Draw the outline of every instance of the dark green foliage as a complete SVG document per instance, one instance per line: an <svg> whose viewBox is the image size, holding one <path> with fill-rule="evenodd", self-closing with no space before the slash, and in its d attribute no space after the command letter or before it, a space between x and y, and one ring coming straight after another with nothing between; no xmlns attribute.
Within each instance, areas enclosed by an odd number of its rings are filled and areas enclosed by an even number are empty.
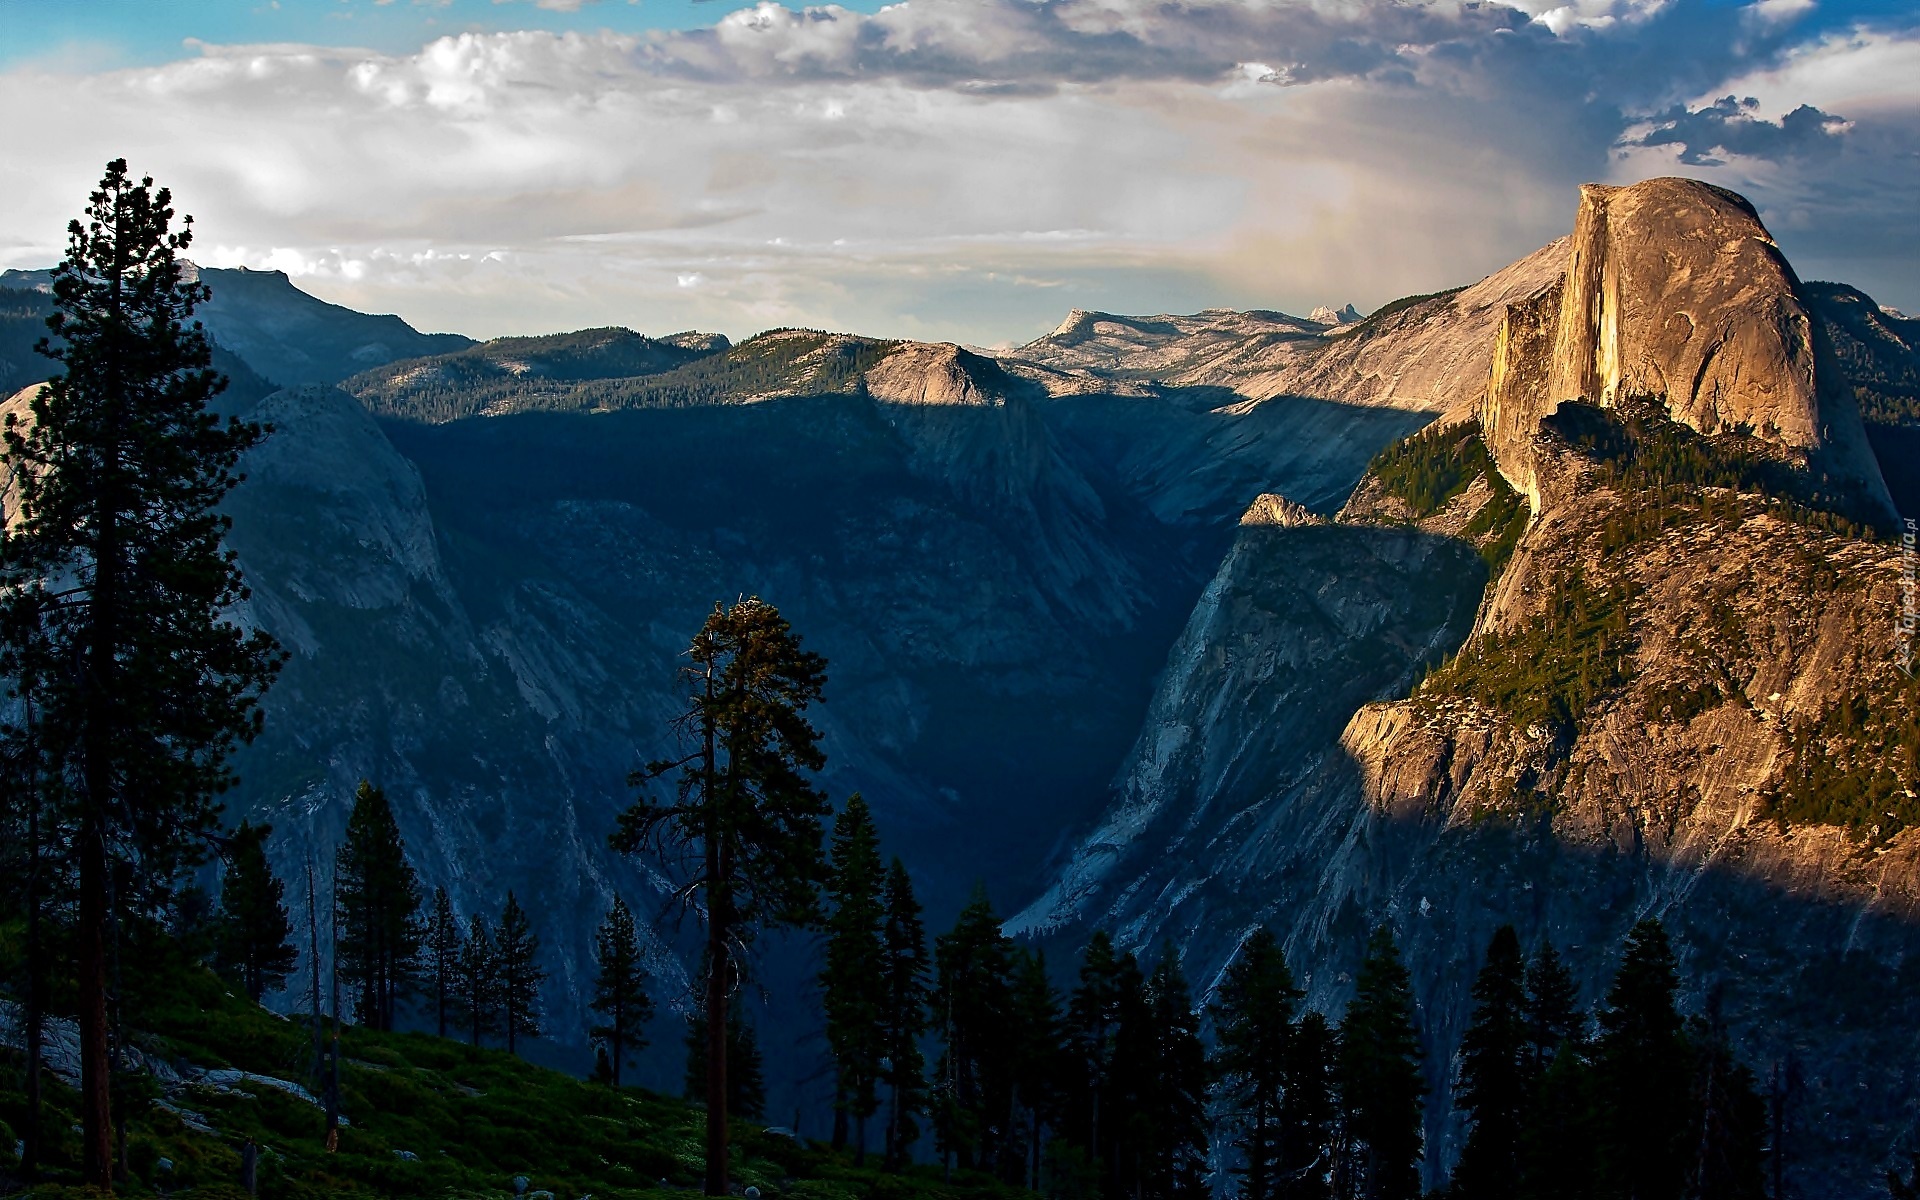
<svg viewBox="0 0 1920 1200"><path fill-rule="evenodd" d="M606 918L595 933L594 952L597 969L590 1007L604 1018L604 1023L594 1025L588 1032L608 1061L608 1082L619 1088L626 1061L646 1047L645 1027L653 1014L653 1002L647 991L645 967L632 914L617 894Z"/></svg>
<svg viewBox="0 0 1920 1200"><path fill-rule="evenodd" d="M1387 303L1367 315L1363 322L1353 327L1355 331L1375 327L1390 317L1427 302L1452 296L1462 291L1465 287L1461 287L1428 294L1418 294L1406 296Z"/></svg>
<svg viewBox="0 0 1920 1200"><path fill-rule="evenodd" d="M1549 1054L1536 1079L1529 1116L1520 1139L1522 1167L1516 1194L1524 1200L1588 1200L1598 1194L1599 1132L1596 1121L1593 1071L1583 1051L1573 1042L1562 1042L1558 1050Z"/></svg>
<svg viewBox="0 0 1920 1200"><path fill-rule="evenodd" d="M641 377L661 374L703 357L706 351L648 337L623 328L596 328L546 336L502 338L430 358L405 360L356 375L341 384L376 413L430 422L553 407L576 407L566 399L578 385L591 381L615 381L631 386Z"/></svg>
<svg viewBox="0 0 1920 1200"><path fill-rule="evenodd" d="M1475 543L1489 570L1489 586L1496 582L1523 534L1531 517L1531 509L1525 498L1513 488L1497 470L1489 470L1486 476L1492 493L1488 501L1461 530L1461 535Z"/></svg>
<svg viewBox="0 0 1920 1200"><path fill-rule="evenodd" d="M964 1169L992 1169L1010 1139L1011 1065L1010 1060L1013 950L983 890L977 890L950 932L935 939L936 984L931 1001L935 1026L944 1046L934 1077L934 1122L940 1150Z"/></svg>
<svg viewBox="0 0 1920 1200"><path fill-rule="evenodd" d="M1014 1112L1011 1139L1021 1144L1017 1155L1010 1142L1003 1177L1038 1189L1048 1132L1059 1124L1063 1083L1069 1063L1063 1044L1065 1028L1060 996L1049 978L1044 953L1019 948L1015 952L1011 1001L1011 1101ZM1016 1175L1011 1168L1018 1164L1025 1168Z"/></svg>
<svg viewBox="0 0 1920 1200"><path fill-rule="evenodd" d="M1371 936L1352 1000L1339 1028L1338 1081L1345 1126L1345 1151L1336 1167L1336 1191L1367 1200L1419 1200L1422 1151L1422 1105L1426 1087L1420 1071L1421 1050L1414 1018L1411 982L1389 928L1382 926Z"/></svg>
<svg viewBox="0 0 1920 1200"><path fill-rule="evenodd" d="M726 1110L736 1118L762 1119L765 1114L765 1088L762 1060L754 1027L746 1014L743 996L736 994L728 1004L726 1029L727 1045ZM704 1015L696 1014L689 1018L684 1042L687 1054L683 1093L687 1099L702 1103L708 1099L707 1074L707 1031Z"/></svg>
<svg viewBox="0 0 1920 1200"><path fill-rule="evenodd" d="M1323 1200L1331 1194L1329 1172L1335 1127L1339 1114L1336 1072L1337 1036L1323 1014L1310 1010L1300 1020L1289 1038L1279 1119L1276 1200Z"/></svg>
<svg viewBox="0 0 1920 1200"><path fill-rule="evenodd" d="M1628 682L1633 642L1629 626L1630 589L1624 583L1596 589L1578 572L1554 587L1545 615L1509 635L1487 634L1469 645L1422 683L1422 691L1470 695L1506 714L1520 728L1536 725L1575 731L1587 711L1600 696Z"/></svg>
<svg viewBox="0 0 1920 1200"><path fill-rule="evenodd" d="M1069 1007L1070 1052L1073 1058L1068 1126L1071 1138L1085 1146L1096 1169L1110 1170L1114 1155L1115 1062L1120 1036L1122 996L1126 974L1109 935L1103 930L1094 932L1083 952L1082 964Z"/></svg>
<svg viewBox="0 0 1920 1200"><path fill-rule="evenodd" d="M542 1013L539 991L547 973L538 965L540 939L510 889L494 941L498 958L501 1012L509 1053L516 1053L518 1036L540 1036Z"/></svg>
<svg viewBox="0 0 1920 1200"><path fill-rule="evenodd" d="M335 919L338 931L337 968L341 982L351 991L357 1023L384 1031L393 1030L398 1005L414 988L425 929L419 917L422 895L418 877L407 858L404 842L384 792L363 779L358 786L344 841L336 856Z"/></svg>
<svg viewBox="0 0 1920 1200"><path fill-rule="evenodd" d="M1212 1011L1216 1030L1220 1101L1229 1124L1239 1133L1235 1146L1243 1159L1237 1170L1246 1200L1271 1200L1282 1175L1281 1111L1294 1032L1294 1010L1303 994L1295 985L1279 943L1269 928L1261 927L1244 940L1218 988Z"/></svg>
<svg viewBox="0 0 1920 1200"><path fill-rule="evenodd" d="M921 914L905 865L896 857L890 867L886 883L883 940L885 990L880 1024L883 1052L882 1079L889 1092L885 1160L889 1170L899 1169L920 1133L916 1117L927 1113L927 1093L920 1039L928 1027L927 1004L930 994L929 965Z"/></svg>
<svg viewBox="0 0 1920 1200"><path fill-rule="evenodd" d="M1527 1019L1526 967L1514 927L1504 924L1494 934L1473 988L1475 1009L1461 1046L1459 1083L1454 1103L1469 1116L1469 1132L1453 1177L1452 1200L1507 1197L1520 1173L1522 1131L1531 1109L1533 1046Z"/></svg>
<svg viewBox="0 0 1920 1200"><path fill-rule="evenodd" d="M835 820L831 839L826 890L832 906L826 921L825 965L819 976L824 995L827 1039L836 1063L835 1112L832 1143L837 1150L846 1144L849 1118L856 1125L856 1155L865 1157L865 1121L877 1110L880 1064L885 1055L881 1015L886 1002L883 962L883 871L876 832L867 803L856 793Z"/></svg>
<svg viewBox="0 0 1920 1200"><path fill-rule="evenodd" d="M499 957L488 925L477 913L470 916L468 932L460 947L456 977L459 1005L467 1026L470 1046L478 1048L484 1039L498 1034L502 1001L500 982Z"/></svg>
<svg viewBox="0 0 1920 1200"><path fill-rule="evenodd" d="M1579 1007L1576 983L1552 943L1548 941L1543 944L1527 967L1525 978L1525 1018L1535 1071L1543 1071L1563 1047L1583 1048L1586 1044L1587 1018Z"/></svg>
<svg viewBox="0 0 1920 1200"><path fill-rule="evenodd" d="M1794 823L1842 825L1870 845L1883 845L1901 831L1920 822L1920 800L1913 795L1915 780L1920 778L1920 678L1886 669L1869 685L1831 705L1814 717L1796 717L1788 726L1783 768L1764 795L1770 811L1783 826Z"/></svg>
<svg viewBox="0 0 1920 1200"><path fill-rule="evenodd" d="M1742 428L1706 435L1670 418L1660 399L1630 396L1609 409L1578 402L1563 403L1542 426L1596 465L1604 482L1635 494L1635 504L1608 519L1602 530L1602 552L1616 550L1688 520L1736 518L1746 510L1739 502L1714 490L1763 497L1774 514L1802 525L1847 536L1872 538L1875 513L1857 496L1783 458L1780 448Z"/></svg>
<svg viewBox="0 0 1920 1200"><path fill-rule="evenodd" d="M1139 1159L1131 1193L1177 1200L1199 1200L1209 1194L1206 1185L1208 1134L1207 1099L1211 1077L1189 986L1170 946L1164 951L1146 983L1146 1023L1150 1057L1131 1124L1130 1141Z"/></svg>
<svg viewBox="0 0 1920 1200"><path fill-rule="evenodd" d="M297 960L292 926L284 900L284 884L270 872L263 846L272 829L270 825L253 826L243 820L230 839L215 936L217 963L237 977L251 999L258 1003L266 991L283 987Z"/></svg>
<svg viewBox="0 0 1920 1200"><path fill-rule="evenodd" d="M1439 511L1449 500L1462 493L1478 477L1494 478L1498 474L1483 441L1478 420L1443 427L1435 425L1389 446L1375 457L1367 468L1387 492L1406 502L1415 517L1425 517Z"/></svg>
<svg viewBox="0 0 1920 1200"><path fill-rule="evenodd" d="M1846 284L1807 282L1802 288L1835 350L1847 381L1851 384L1862 415L1869 422L1892 425L1920 426L1920 319L1897 317L1883 310L1869 297Z"/></svg>
<svg viewBox="0 0 1920 1200"><path fill-rule="evenodd" d="M1723 1025L1716 1020L1694 1020L1690 1041L1694 1050L1694 1086L1691 1102L1700 1129L1688 1194L1701 1200L1764 1200L1767 1194L1766 1169L1769 1129L1767 1107L1751 1069L1736 1059Z"/></svg>
<svg viewBox="0 0 1920 1200"><path fill-rule="evenodd" d="M259 731L258 698L280 662L273 639L223 619L248 593L223 542L229 524L217 509L235 483L237 458L263 436L258 426L219 420L207 407L224 385L194 312L209 292L186 278L178 255L190 245L190 228L174 231L170 194L110 163L81 220L70 223L67 254L53 276L54 311L43 351L60 370L31 400L29 422L8 416L3 438L15 509L0 542L0 668L16 696L32 698L32 751L40 764L48 826L70 839L78 865L77 958L88 1180L106 1184L110 1151L107 1040L108 895L125 914L157 911L183 870L199 861L218 817L215 797L232 783L228 755Z"/></svg>
<svg viewBox="0 0 1920 1200"><path fill-rule="evenodd" d="M1676 1006L1678 979L1674 957L1665 931L1658 921L1649 919L1636 923L1628 937L1621 965L1600 1014L1601 1033L1595 1052L1602 1195L1630 1200L1677 1200L1685 1194L1697 1123L1692 1119L1690 1053Z"/></svg>
<svg viewBox="0 0 1920 1200"><path fill-rule="evenodd" d="M343 1043L342 1093L351 1124L341 1129L337 1153L326 1152L323 1124L315 1108L271 1088L249 1088L250 1098L194 1088L179 1100L214 1123L216 1135L193 1133L174 1114L143 1104L128 1108L130 1182L122 1194L242 1199L235 1189L240 1148L249 1137L262 1147L259 1194L272 1200L418 1200L422 1197L511 1197L513 1176L527 1175L529 1190L604 1200L662 1200L699 1189L702 1114L684 1102L632 1087L617 1093L493 1050L476 1052L422 1033L391 1034L349 1027ZM209 974L181 965L155 983L165 1003L143 1015L134 1041L163 1061L234 1067L279 1078L298 1079L310 1055L311 1034L303 1019L282 1020L241 998ZM1014 1200L1022 1194L975 1175L943 1184L936 1168L910 1167L895 1176L853 1167L846 1159L742 1123L734 1127L738 1181L768 1194L804 1200ZM67 1131L77 1118L76 1095L54 1080L50 1084L48 1181L31 1195L76 1198L79 1139ZM0 1048L0 1121L20 1130L19 1056ZM0 1149L0 1174L11 1166L12 1137ZM173 1161L170 1174L156 1169L161 1156Z"/></svg>
<svg viewBox="0 0 1920 1200"><path fill-rule="evenodd" d="M698 849L698 865L678 893L684 903L702 899L707 929L704 974L709 1065L702 1072L708 1083L707 1190L715 1195L727 1193L726 1005L742 974L735 955L761 924L811 924L818 916L819 890L826 874L819 825L831 806L807 776L825 766L818 733L803 715L825 687L825 659L800 647L800 640L774 607L752 597L728 607L718 603L689 648L689 696L678 726L693 745L684 758L652 762L628 781L639 787L671 775L677 782L674 803L659 803L646 796L622 814L609 842L619 851Z"/></svg>
<svg viewBox="0 0 1920 1200"><path fill-rule="evenodd" d="M822 395L857 391L864 372L894 350L898 343L799 330L773 330L719 353L704 353L642 338L623 330L591 330L562 336L582 343L547 350L553 339L512 339L535 343L542 359L553 358L554 366L519 376L489 364L506 353L494 342L442 358L394 365L353 378L342 385L379 414L413 421L440 422L471 416L483 410L570 412L694 407L738 403L768 395ZM628 367L645 367L626 376L598 375ZM479 392L471 390L468 380L484 376Z"/></svg>
<svg viewBox="0 0 1920 1200"><path fill-rule="evenodd" d="M460 959L464 943L458 921L445 887L436 887L422 949L422 963L425 985L432 997L437 1035L446 1038L450 1006L458 1001Z"/></svg>

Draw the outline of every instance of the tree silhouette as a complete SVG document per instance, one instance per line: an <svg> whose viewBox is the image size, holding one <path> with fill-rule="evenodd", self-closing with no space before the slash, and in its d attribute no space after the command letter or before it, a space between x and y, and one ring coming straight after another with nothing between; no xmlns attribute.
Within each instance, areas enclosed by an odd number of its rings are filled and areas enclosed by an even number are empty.
<svg viewBox="0 0 1920 1200"><path fill-rule="evenodd" d="M704 1004L707 1026L706 1192L711 1196L728 1193L727 1128L727 1016L730 993L739 974L738 954L760 925L806 924L816 920L824 871L820 821L831 811L825 797L807 778L825 764L817 731L805 720L804 710L822 696L825 660L806 650L776 608L755 598L714 609L689 648L687 706L676 725L694 748L681 759L656 761L629 777L635 787L672 776L677 785L673 803L643 798L621 815L610 843L621 851L685 849L698 854L678 898L703 910L707 925Z"/></svg>
<svg viewBox="0 0 1920 1200"><path fill-rule="evenodd" d="M8 417L3 437L15 509L0 542L0 668L17 696L31 696L49 818L70 839L79 869L76 944L81 1072L82 1175L88 1185L111 1188L112 1151L107 968L113 906L158 909L183 869L202 859L217 817L216 797L232 783L228 755L259 730L258 698L281 661L272 639L222 619L247 593L236 565L221 545L229 523L217 508L236 481L237 458L263 436L261 428L207 411L225 381L210 368L210 343L193 314L210 292L188 277L178 256L191 242L190 217L175 231L170 192L110 162L54 273L51 336L38 347L62 368L31 400L29 420Z"/></svg>

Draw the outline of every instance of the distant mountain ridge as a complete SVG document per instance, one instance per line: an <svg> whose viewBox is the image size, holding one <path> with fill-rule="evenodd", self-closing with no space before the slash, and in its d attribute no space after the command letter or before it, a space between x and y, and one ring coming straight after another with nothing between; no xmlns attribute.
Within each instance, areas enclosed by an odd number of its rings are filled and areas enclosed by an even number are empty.
<svg viewBox="0 0 1920 1200"><path fill-rule="evenodd" d="M1447 1066L1468 1007L1458 970L1502 919L1570 948L1612 945L1631 916L1660 913L1751 1053L1820 1063L1809 1094L1857 1137L1809 1144L1798 1186L1809 1195L1858 1195L1900 1130L1898 1071L1920 1020L1899 982L1920 946L1920 830L1848 831L1860 812L1813 814L1796 780L1892 762L1834 704L1854 683L1897 714L1873 621L1891 611L1894 556L1828 501L1898 499L1906 385L1920 376L1914 325L1843 285L1799 284L1749 210L1704 184L1665 181L1584 198L1573 233L1469 286L1404 299L1341 325L1269 311L1131 317L1077 310L1049 334L1009 352L781 329L742 341L611 329L447 345L347 369L378 323L250 278L229 291L322 323L318 355L264 316L225 319L270 354L332 364L333 382L235 398L277 430L246 462L232 539L255 592L245 613L293 651L232 807L276 824L283 871L336 844L354 780L383 781L426 879L487 916L511 886L544 926L556 1029L577 1029L591 964L586 935L616 889L644 912L666 887L660 866L612 856L603 841L633 765L669 748L679 655L713 600L764 595L828 658L828 790L864 792L943 923L978 879L1019 930L1068 950L1096 925L1135 950L1174 943L1202 990L1256 920L1278 926L1314 1003L1338 1008L1368 925L1392 922L1420 981L1433 1171L1458 1145ZM796 1082L819 1065L807 973L771 951L773 1110L824 1100ZM664 923L650 944L664 1005L682 1001L682 947ZM0 371L35 302L0 291ZM1668 281L1632 262L1634 247L1690 265ZM1648 228L1688 231L1669 246L1641 238ZM1586 954L1588 996L1609 964ZM1874 487L1867 436L1891 488Z"/></svg>
<svg viewBox="0 0 1920 1200"><path fill-rule="evenodd" d="M367 315L323 301L297 288L283 271L192 267L199 279L211 288L213 299L197 313L216 342L242 359L255 373L282 386L335 383L367 368L399 359L452 351L471 345L473 340L457 334L421 334L396 315ZM15 387L37 381L26 376L40 368L20 359L10 337L0 344L9 372L0 367L0 381ZM0 288L17 292L41 292L50 284L51 270L0 272Z"/></svg>

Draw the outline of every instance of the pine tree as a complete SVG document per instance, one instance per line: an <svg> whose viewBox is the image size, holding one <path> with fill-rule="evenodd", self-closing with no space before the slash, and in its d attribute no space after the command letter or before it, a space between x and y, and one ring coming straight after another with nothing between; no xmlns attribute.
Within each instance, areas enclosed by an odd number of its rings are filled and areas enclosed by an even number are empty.
<svg viewBox="0 0 1920 1200"><path fill-rule="evenodd" d="M357 1022L372 1029L392 1031L399 1001L412 990L425 931L418 916L423 897L416 872L408 861L403 840L384 792L363 779L357 788L344 843L336 855L336 922L340 932L337 969L340 978L353 992Z"/></svg>
<svg viewBox="0 0 1920 1200"><path fill-rule="evenodd" d="M1595 1194L1597 1134L1594 1117L1592 1074L1588 1057L1587 1018L1579 1008L1576 984L1549 941L1537 953L1527 969L1525 1014L1530 1057L1530 1114L1522 1129L1519 1195L1525 1200L1583 1200Z"/></svg>
<svg viewBox="0 0 1920 1200"><path fill-rule="evenodd" d="M1219 1100L1228 1123L1240 1133L1236 1144L1243 1161L1238 1170L1245 1200L1270 1200L1276 1193L1280 1172L1280 1113L1296 1006L1303 994L1296 986L1279 944L1271 930L1261 927L1246 938L1224 974L1212 1010L1218 1041Z"/></svg>
<svg viewBox="0 0 1920 1200"><path fill-rule="evenodd" d="M1402 963L1390 929L1382 925L1371 937L1358 980L1356 994L1341 1024L1339 1036L1339 1089L1349 1145L1346 1167L1353 1194L1367 1200L1416 1200L1421 1194L1422 1100L1426 1090L1419 1066L1421 1056L1408 972Z"/></svg>
<svg viewBox="0 0 1920 1200"><path fill-rule="evenodd" d="M837 1066L832 1144L837 1151L846 1145L849 1117L856 1126L856 1161L865 1161L865 1121L877 1110L880 1062L885 1052L882 1042L881 1011L884 1006L882 872L877 833L866 802L856 793L833 823L826 891L833 905L826 921L826 963L819 977L824 994L827 1038Z"/></svg>
<svg viewBox="0 0 1920 1200"><path fill-rule="evenodd" d="M1520 1171L1522 1126L1531 1103L1533 1048L1527 1017L1526 966L1514 927L1505 924L1494 933L1472 991L1476 1006L1462 1043L1460 1075L1454 1103L1468 1115L1469 1132L1453 1176L1451 1196L1457 1200L1509 1197Z"/></svg>
<svg viewBox="0 0 1920 1200"><path fill-rule="evenodd" d="M264 842L273 830L270 825L253 826L243 820L228 842L228 861L215 928L216 958L221 967L236 974L251 999L257 1004L267 990L283 987L298 958L292 940L293 928L284 899L284 883L273 875L264 854Z"/></svg>
<svg viewBox="0 0 1920 1200"><path fill-rule="evenodd" d="M905 865L897 857L892 860L886 883L883 937L883 969L884 989L881 1025L883 1054L882 1079L889 1092L885 1158L888 1169L896 1170L904 1165L908 1152L920 1134L916 1117L927 1112L927 1093L920 1039L927 1030L927 1004L930 993L928 956L921 914Z"/></svg>
<svg viewBox="0 0 1920 1200"><path fill-rule="evenodd" d="M707 927L704 1007L707 1025L706 1193L724 1196L728 1190L727 1113L727 999L740 970L733 953L762 924L809 924L817 917L819 888L825 872L819 821L831 811L825 797L806 777L825 766L818 733L804 718L804 710L822 696L825 659L805 650L775 607L751 598L729 608L717 605L690 647L689 697L679 725L696 747L682 759L653 762L629 778L638 787L672 774L678 782L675 803L661 805L644 798L622 815L610 843L620 851L699 845L701 865L679 893L684 902L701 901Z"/></svg>
<svg viewBox="0 0 1920 1200"><path fill-rule="evenodd" d="M117 912L156 911L184 870L200 861L217 820L216 796L232 783L228 755L261 727L257 700L281 661L272 639L224 619L247 594L237 566L221 546L230 522L217 509L235 482L238 457L263 436L259 426L218 419L207 407L225 383L210 367L211 344L193 314L210 292L186 276L179 255L191 243L190 217L175 232L170 194L114 160L69 232L68 250L54 274L50 337L37 347L61 369L30 401L28 421L8 416L3 438L15 509L0 538L0 673L33 711L30 739L44 789L43 832L71 846L77 869L76 942L82 1180L109 1190L113 1157L107 963Z"/></svg>
<svg viewBox="0 0 1920 1200"><path fill-rule="evenodd" d="M1275 1200L1324 1200L1331 1195L1329 1176L1332 1168L1334 1127L1338 1116L1336 1076L1337 1037L1323 1014L1310 1010L1299 1020L1289 1040L1278 1121Z"/></svg>
<svg viewBox="0 0 1920 1200"><path fill-rule="evenodd" d="M1106 1131L1105 1190L1110 1197L1142 1196L1155 1142L1151 1104L1160 1066L1158 1046L1144 975L1134 954L1130 952L1118 956L1113 970L1114 1014L1113 1050L1103 1100L1103 1127Z"/></svg>
<svg viewBox="0 0 1920 1200"><path fill-rule="evenodd" d="M464 945L458 919L453 910L449 896L444 887L436 887L423 947L425 974L433 995L437 1036L446 1038L450 1002L457 1000L460 957Z"/></svg>
<svg viewBox="0 0 1920 1200"><path fill-rule="evenodd" d="M1676 963L1664 927L1655 919L1638 922L1628 935L1623 958L1600 1015L1601 1034L1596 1051L1602 1194L1627 1200L1676 1200L1685 1194L1693 1145L1689 1098L1689 1049L1675 1001L1678 985Z"/></svg>
<svg viewBox="0 0 1920 1200"><path fill-rule="evenodd" d="M1110 1169L1112 1136L1110 1130L1111 1100L1114 1060L1118 1041L1121 966L1108 933L1096 930L1085 947L1077 983L1069 1001L1070 1052L1074 1060L1070 1076L1070 1123L1075 1141L1082 1140L1093 1163L1101 1169Z"/></svg>
<svg viewBox="0 0 1920 1200"><path fill-rule="evenodd" d="M1690 1041L1696 1049L1692 1101L1698 1133L1696 1156L1687 1195L1698 1200L1766 1200L1768 1113L1752 1070L1737 1060L1717 1011L1709 1020L1696 1020Z"/></svg>
<svg viewBox="0 0 1920 1200"><path fill-rule="evenodd" d="M1205 1182L1208 1147L1207 1097L1210 1079L1205 1049L1199 1035L1199 1018L1192 1005L1191 992L1172 947L1165 948L1146 985L1147 1020L1152 1042L1152 1069L1140 1107L1147 1154L1140 1180L1140 1193L1175 1200L1199 1200L1209 1194Z"/></svg>
<svg viewBox="0 0 1920 1200"><path fill-rule="evenodd" d="M470 1045L477 1048L482 1045L483 1036L498 1034L501 1007L500 962L488 924L477 914L470 916L468 932L460 949L457 976L459 1003L469 1029Z"/></svg>
<svg viewBox="0 0 1920 1200"><path fill-rule="evenodd" d="M1060 995L1051 982L1043 952L1020 949L1015 951L1011 995L1011 1085L1015 1124L1014 1135L1019 1141L1018 1159L1009 1163L1021 1167L1018 1176L1008 1174L1009 1181L1037 1191L1048 1129L1058 1124L1063 1077L1068 1066L1062 1043L1065 1028Z"/></svg>
<svg viewBox="0 0 1920 1200"><path fill-rule="evenodd" d="M494 941L497 958L501 1014L509 1053L517 1053L517 1037L540 1035L542 1014L539 989L548 975L537 963L542 942L510 889Z"/></svg>
<svg viewBox="0 0 1920 1200"><path fill-rule="evenodd" d="M646 989L645 966L632 915L621 897L615 896L608 915L595 934L596 976L591 1008L605 1017L605 1023L592 1026L589 1034L608 1056L610 1083L618 1089L626 1060L646 1048L645 1026L653 1014L653 1002Z"/></svg>
<svg viewBox="0 0 1920 1200"><path fill-rule="evenodd" d="M726 1027L728 1072L726 1102L729 1113L738 1118L762 1118L765 1113L765 1089L762 1060L754 1027L747 1018L743 997L736 992L729 1001ZM687 1053L684 1094L690 1100L705 1101L708 1095L706 1069L708 1061L705 1015L697 1013L688 1018L685 1042Z"/></svg>
<svg viewBox="0 0 1920 1200"><path fill-rule="evenodd" d="M965 1169L992 1166L1009 1133L1011 1080L1008 1050L1011 1009L1012 948L983 890L977 888L950 932L935 939L936 984L932 1000L935 1024L945 1046L935 1074L935 1123L941 1154Z"/></svg>
<svg viewBox="0 0 1920 1200"><path fill-rule="evenodd" d="M1586 1015L1579 1010L1577 986L1549 940L1544 943L1527 968L1525 1017L1536 1070L1544 1071L1564 1044L1571 1043L1577 1047L1584 1046L1587 1032Z"/></svg>

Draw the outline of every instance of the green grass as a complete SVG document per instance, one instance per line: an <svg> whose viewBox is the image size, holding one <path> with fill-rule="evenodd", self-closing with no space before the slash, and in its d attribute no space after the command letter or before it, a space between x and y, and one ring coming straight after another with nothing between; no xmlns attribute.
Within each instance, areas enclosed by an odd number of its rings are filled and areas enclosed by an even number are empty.
<svg viewBox="0 0 1920 1200"><path fill-rule="evenodd" d="M171 1101L204 1117L217 1135L198 1133L152 1103L160 1091L150 1079L133 1081L127 1091L129 1180L121 1195L236 1197L241 1148L249 1138L260 1147L260 1195L271 1198L506 1197L517 1174L561 1199L633 1200L700 1185L704 1114L691 1104L638 1089L614 1089L534 1066L496 1050L479 1050L424 1034L379 1034L348 1028L343 1039L342 1110L350 1120L332 1154L325 1149L322 1113L312 1105L265 1086L238 1085L246 1096L193 1085ZM239 1068L311 1085L312 1040L306 1023L277 1017L230 994L226 985L203 971L167 972L173 983L143 1014L136 1043L162 1060ZM850 1158L737 1123L733 1177L771 1197L954 1197L958 1200L1004 1200L1026 1195L981 1177L960 1177L945 1185L935 1169L920 1167L899 1175L853 1166ZM77 1185L77 1095L49 1075L47 1179L21 1194L48 1198L86 1195ZM0 1126L16 1130L26 1123L19 1054L0 1051ZM10 1194L13 1134L0 1149L0 1195Z"/></svg>

